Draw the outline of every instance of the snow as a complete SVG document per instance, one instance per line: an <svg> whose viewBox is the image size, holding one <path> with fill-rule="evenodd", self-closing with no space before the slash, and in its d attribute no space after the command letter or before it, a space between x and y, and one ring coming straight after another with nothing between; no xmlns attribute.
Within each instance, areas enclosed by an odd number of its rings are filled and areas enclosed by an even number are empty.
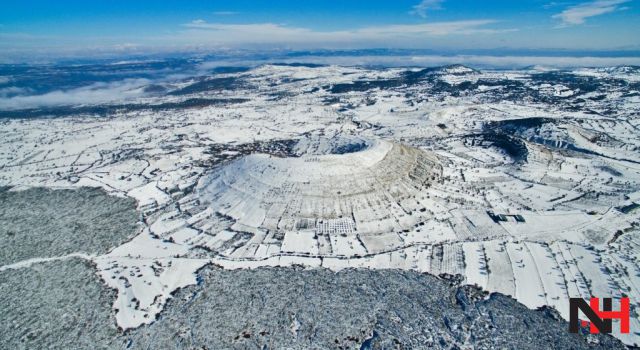
<svg viewBox="0 0 640 350"><path fill-rule="evenodd" d="M510 295L531 308L549 304L567 318L567 297L620 296L623 291L637 298L640 288L640 238L637 232L640 210L623 213L620 208L640 202L639 99L623 87L607 86L585 94L567 82L537 82L530 78L540 70L476 71L458 65L440 69L432 78L453 85L483 81L479 88L452 93L431 90L428 80L396 88L330 93L330 86L362 80L397 79L406 69L373 69L333 66L315 68L266 65L248 71L224 76L247 78L253 88L219 92L220 96L249 98L246 103L180 110L123 112L104 118L9 119L0 121L0 186L12 186L13 191L35 186L55 188L101 187L111 194L136 198L143 228L135 238L102 256L77 256L95 262L103 282L118 291L116 322L124 329L151 323L175 290L197 282L196 271L208 264L233 269L291 265L337 270L354 267L378 269L409 269L436 274L461 274L466 282L490 291ZM487 122L517 121L526 118L546 118L553 121L535 128L519 127L508 135L523 142L527 161L517 162L500 146L478 137L488 132ZM575 69L570 75L638 82L639 74L631 67ZM276 140L301 142L285 155L255 145ZM27 267L47 260L67 257L45 257L0 267L0 270ZM506 84L522 84L535 94L511 97ZM366 147L350 153L336 152L339 148L364 142ZM638 341L638 335L616 335L629 344ZM487 212L505 217L497 222ZM632 319L632 328L640 325L638 317Z"/></svg>
<svg viewBox="0 0 640 350"><path fill-rule="evenodd" d="M209 262L204 259L152 259L154 260L122 258L112 259L109 255L95 259L101 276L107 285L118 290L118 295L113 307L116 312L116 320L120 328L124 329L135 328L141 325L151 323L175 290L196 283L196 278L194 273Z"/></svg>
<svg viewBox="0 0 640 350"><path fill-rule="evenodd" d="M487 289L489 272L487 269L487 262L484 250L485 249L481 242L466 242L462 244L466 266L464 274L468 284L475 285L483 289Z"/></svg>

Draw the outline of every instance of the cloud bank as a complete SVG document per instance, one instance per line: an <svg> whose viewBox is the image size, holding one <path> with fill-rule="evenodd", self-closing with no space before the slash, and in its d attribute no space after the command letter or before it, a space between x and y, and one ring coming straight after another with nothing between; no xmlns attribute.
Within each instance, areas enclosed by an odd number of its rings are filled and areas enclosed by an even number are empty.
<svg viewBox="0 0 640 350"><path fill-rule="evenodd" d="M279 44L305 44L310 45L344 43L350 44L360 42L409 42L423 41L427 39L448 36L488 35L513 31L517 29L498 29L491 26L499 22L492 19L484 19L436 22L420 24L407 24L372 26L364 27L348 30L322 31L301 27L295 27L272 23L258 23L240 24L210 23L201 19L197 19L183 25L187 30L179 34L180 39L184 41L196 41L204 43L236 45L240 43Z"/></svg>
<svg viewBox="0 0 640 350"><path fill-rule="evenodd" d="M145 95L141 88L151 81L147 79L124 79L126 80L108 83L96 83L86 86L74 89L66 90L56 90L44 94L34 95L20 95L7 97L9 92L5 94L0 94L0 110L10 110L57 106L74 105L96 104L120 101L124 101ZM18 91L11 90L12 94Z"/></svg>
<svg viewBox="0 0 640 350"><path fill-rule="evenodd" d="M209 60L201 63L199 68L204 71L223 66L246 66L250 67L268 63L303 63L350 66L414 67L430 67L454 64L461 64L475 68L490 69L513 69L533 66L551 68L605 67L631 65L640 65L640 57L590 57L529 55L525 56L505 55L405 55L350 55L323 56L298 56L294 58L250 59L237 59Z"/></svg>

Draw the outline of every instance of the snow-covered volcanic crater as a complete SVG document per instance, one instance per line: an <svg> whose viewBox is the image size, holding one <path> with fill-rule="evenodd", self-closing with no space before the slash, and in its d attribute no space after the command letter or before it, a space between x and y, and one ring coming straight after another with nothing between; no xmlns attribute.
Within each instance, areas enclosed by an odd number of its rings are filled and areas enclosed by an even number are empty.
<svg viewBox="0 0 640 350"><path fill-rule="evenodd" d="M253 154L237 159L204 177L198 185L197 196L209 211L223 215L229 222L229 231L253 233L252 244L245 247L253 253L264 241L282 240L282 250L312 255L354 256L377 253L402 246L403 242L398 239L389 240L387 235L419 229L429 215L426 209L429 199L423 191L442 176L442 168L436 156L425 151L386 141L344 136L329 138L315 137L304 138L296 144L293 151L300 156L283 158L264 154ZM251 253L233 251L235 255ZM353 244L356 239L361 244Z"/></svg>

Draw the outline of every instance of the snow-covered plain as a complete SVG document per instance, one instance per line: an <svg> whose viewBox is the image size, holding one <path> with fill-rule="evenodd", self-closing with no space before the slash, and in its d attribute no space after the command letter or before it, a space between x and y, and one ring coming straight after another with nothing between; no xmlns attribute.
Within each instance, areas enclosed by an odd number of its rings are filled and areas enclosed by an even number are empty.
<svg viewBox="0 0 640 350"><path fill-rule="evenodd" d="M220 74L220 78L240 79L244 85L209 91L195 90L185 97L243 98L244 102L185 109L118 111L102 117L83 115L51 119L0 119L0 185L17 190L38 186L55 188L100 187L114 195L135 198L142 214L140 235L105 255L83 257L96 263L101 279L119 293L114 307L118 325L125 329L152 322L176 289L196 283L196 271L210 263L230 269L299 265L337 270L352 267L414 270L436 274L461 274L467 283L512 296L532 309L549 304L568 319L568 297L630 297L635 308L630 334L614 334L628 344L640 343L640 320L635 310L640 304L640 229L640 94L638 69L579 69L574 72L480 71L458 66L430 70L266 65L244 72ZM20 268L36 262L29 261L1 268Z"/></svg>

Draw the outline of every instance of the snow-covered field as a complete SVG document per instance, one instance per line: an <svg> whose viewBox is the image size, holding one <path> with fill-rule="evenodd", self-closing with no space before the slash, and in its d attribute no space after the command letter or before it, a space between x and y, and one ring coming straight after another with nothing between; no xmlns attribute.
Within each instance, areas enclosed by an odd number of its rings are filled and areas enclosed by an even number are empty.
<svg viewBox="0 0 640 350"><path fill-rule="evenodd" d="M135 198L142 216L139 236L104 255L84 257L95 263L104 282L118 292L116 321L124 330L152 322L176 289L196 283L196 271L210 263L230 269L300 265L338 270L350 267L415 270L435 274L461 274L467 283L509 295L531 308L550 305L568 319L568 297L630 297L634 308L630 335L614 334L628 344L640 343L640 320L635 310L640 306L640 228L640 72L636 69L579 69L574 72L478 71L459 66L436 69L369 69L353 67L264 65L251 70L215 76L243 82L229 87L171 95L176 100L191 98L244 99L239 101L194 108L116 110L106 116L74 115L61 118L0 119L0 186L11 186L14 191L32 187L68 188L99 187L116 196ZM0 269L28 266L19 262ZM175 84L176 90L190 86Z"/></svg>

